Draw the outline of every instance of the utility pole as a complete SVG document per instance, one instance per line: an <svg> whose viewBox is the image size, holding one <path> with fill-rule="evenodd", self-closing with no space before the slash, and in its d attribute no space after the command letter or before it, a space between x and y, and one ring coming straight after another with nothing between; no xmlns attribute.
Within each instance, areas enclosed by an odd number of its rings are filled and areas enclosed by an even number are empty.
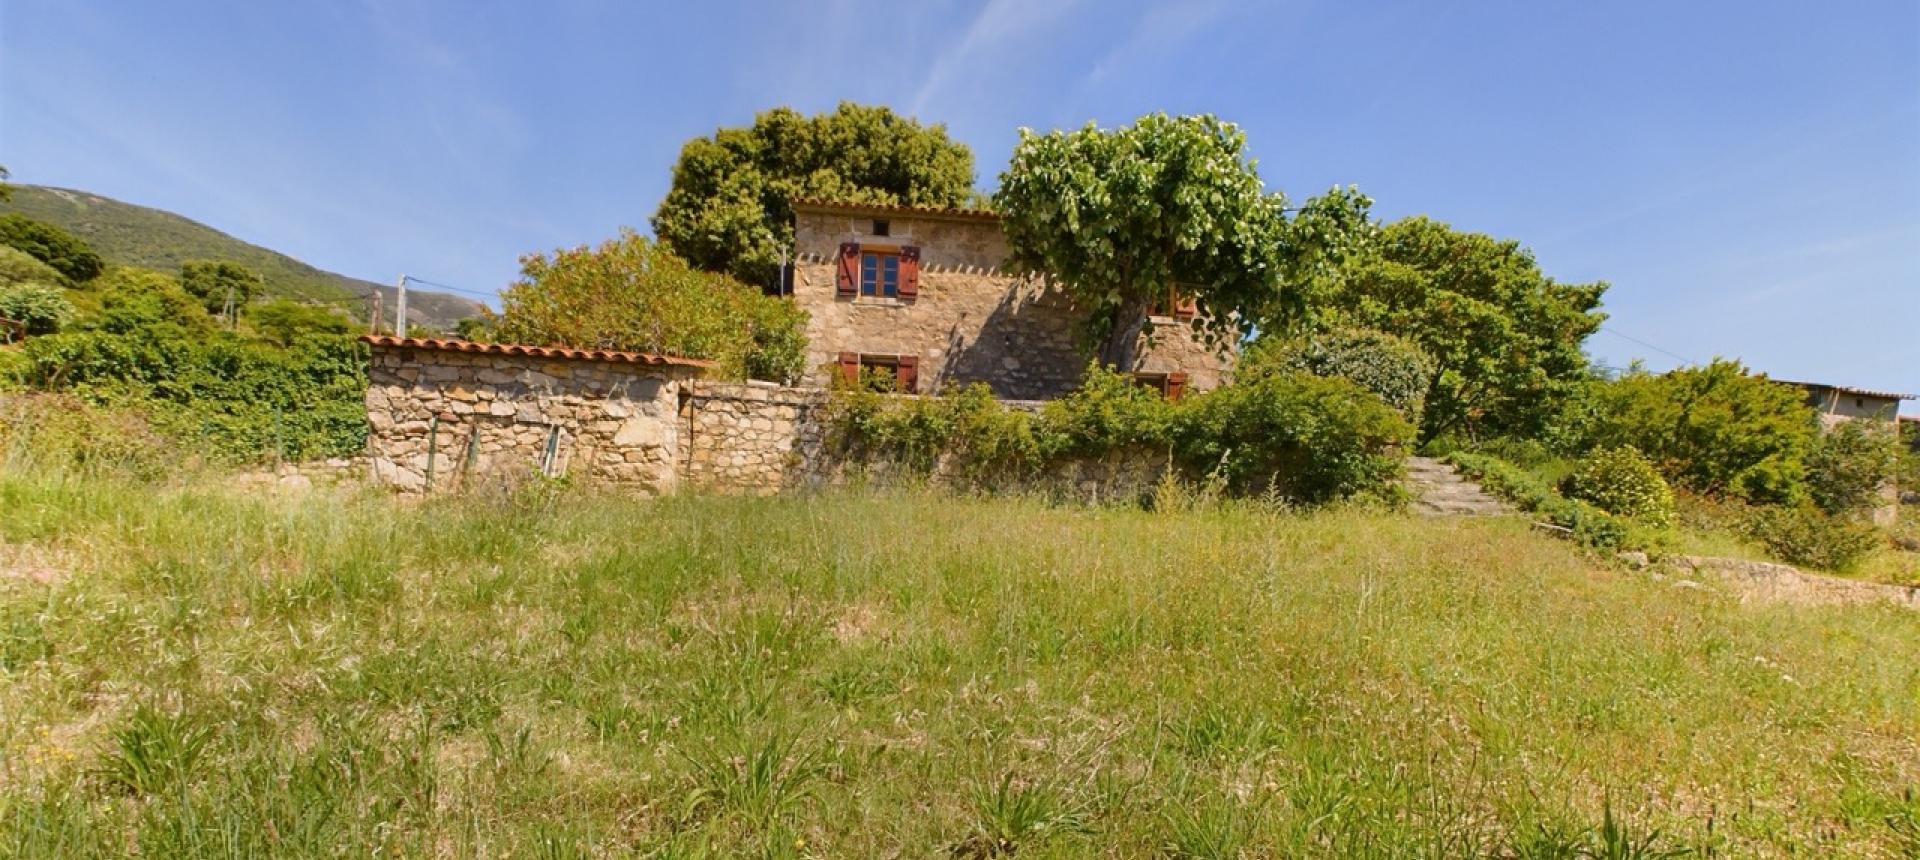
<svg viewBox="0 0 1920 860"><path fill-rule="evenodd" d="M397 336L404 339L408 336L408 325L407 314L408 310L407 295L407 276L403 274L398 277L397 288L397 308L395 329Z"/></svg>
<svg viewBox="0 0 1920 860"><path fill-rule="evenodd" d="M225 314L230 330L237 330L237 322L235 319L234 296L234 286L229 282L224 306Z"/></svg>
<svg viewBox="0 0 1920 860"><path fill-rule="evenodd" d="M378 335L382 316L382 307L384 294L375 289L369 297L371 306L370 317L369 335Z"/></svg>

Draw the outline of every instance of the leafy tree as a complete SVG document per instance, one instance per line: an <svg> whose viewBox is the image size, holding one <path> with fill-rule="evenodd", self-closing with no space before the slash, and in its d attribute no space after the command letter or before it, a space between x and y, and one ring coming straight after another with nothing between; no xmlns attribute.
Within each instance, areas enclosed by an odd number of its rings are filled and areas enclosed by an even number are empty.
<svg viewBox="0 0 1920 860"><path fill-rule="evenodd" d="M1346 378L1376 395L1412 421L1418 422L1434 362L1416 345L1403 337L1367 329L1338 329L1294 336L1270 335L1260 337L1243 352L1234 374L1237 382L1247 382L1276 373L1303 371L1317 376Z"/></svg>
<svg viewBox="0 0 1920 860"><path fill-rule="evenodd" d="M1881 502L1881 491L1895 480L1901 454L1894 429L1874 420L1843 420L1817 438L1806 458L1807 487L1811 501L1829 514L1841 514L1873 508Z"/></svg>
<svg viewBox="0 0 1920 860"><path fill-rule="evenodd" d="M1393 332L1416 342L1435 362L1427 386L1421 439L1428 440L1458 429L1526 434L1537 430L1590 375L1581 343L1606 319L1597 309L1607 284L1562 284L1542 274L1533 255L1514 241L1459 231L1422 216L1387 224L1367 250L1345 256L1338 272L1326 276L1332 321Z"/></svg>
<svg viewBox="0 0 1920 860"><path fill-rule="evenodd" d="M1143 332L1150 334L1149 309L1173 296L1196 300L1205 312L1196 325L1217 344L1239 341L1259 319L1268 325L1284 325L1291 317L1279 309L1306 304L1281 291L1285 197L1264 192L1240 128L1207 115L1182 117L1151 114L1122 129L1103 130L1092 124L1076 131L1038 134L1024 128L993 202L1003 214L1015 264L1056 277L1086 312L1085 333L1103 366L1130 370Z"/></svg>
<svg viewBox="0 0 1920 860"><path fill-rule="evenodd" d="M247 308L246 317L254 332L271 343L287 349L308 336L337 337L349 335L353 332L353 321L334 309L324 306L306 304L287 299L278 299Z"/></svg>
<svg viewBox="0 0 1920 860"><path fill-rule="evenodd" d="M702 271L630 229L595 248L584 247L522 257L522 277L502 295L502 312L491 322L495 334L504 341L664 353L716 360L727 374L791 382L804 370L804 314L786 300L768 296L725 275Z"/></svg>
<svg viewBox="0 0 1920 860"><path fill-rule="evenodd" d="M759 288L774 284L782 252L793 246L791 201L798 197L818 197L857 202L939 206L960 206L972 199L973 161L969 148L949 138L943 125L923 126L888 109L842 102L834 112L808 117L786 107L760 113L749 128L724 128L685 144L674 166L671 188L650 222L657 237L675 253L703 270L727 273Z"/></svg>
<svg viewBox="0 0 1920 860"><path fill-rule="evenodd" d="M1596 388L1596 413L1591 433L1593 443L1603 447L1632 446L1646 455L1670 481L1693 492L1765 503L1793 501L1804 496L1805 458L1818 434L1818 419L1797 389L1751 374L1737 361L1718 359L1703 367L1688 367L1657 375L1636 369Z"/></svg>
<svg viewBox="0 0 1920 860"><path fill-rule="evenodd" d="M59 227L16 214L0 214L0 244L18 249L43 262L72 282L88 281L100 274L104 265L101 259L86 243Z"/></svg>
<svg viewBox="0 0 1920 860"><path fill-rule="evenodd" d="M230 302L236 312L246 307L249 302L264 291L264 281L259 274L237 263L225 261L188 261L181 265L180 282L184 289L199 300L210 314L222 315Z"/></svg>
<svg viewBox="0 0 1920 860"><path fill-rule="evenodd" d="M46 284L25 282L0 286L0 317L25 324L26 334L33 335L50 334L57 331L72 318L74 310L61 288ZM0 342L5 342L9 335L5 329L0 329Z"/></svg>

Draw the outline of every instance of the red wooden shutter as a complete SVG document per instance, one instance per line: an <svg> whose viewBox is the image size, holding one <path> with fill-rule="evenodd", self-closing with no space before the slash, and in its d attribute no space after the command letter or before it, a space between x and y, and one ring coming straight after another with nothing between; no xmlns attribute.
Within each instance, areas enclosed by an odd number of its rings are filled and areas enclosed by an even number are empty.
<svg viewBox="0 0 1920 860"><path fill-rule="evenodd" d="M841 243L837 272L836 291L838 297L850 297L858 295L860 247L857 243Z"/></svg>
<svg viewBox="0 0 1920 860"><path fill-rule="evenodd" d="M917 298L919 273L920 249L915 246L902 247L900 254L898 296L903 299Z"/></svg>
<svg viewBox="0 0 1920 860"><path fill-rule="evenodd" d="M1173 315L1177 321L1191 321L1197 314L1197 300L1190 298L1179 299L1175 307Z"/></svg>
<svg viewBox="0 0 1920 860"><path fill-rule="evenodd" d="M897 359L896 374L896 381L898 389L901 393L917 393L917 382L918 360L917 356L902 356Z"/></svg>
<svg viewBox="0 0 1920 860"><path fill-rule="evenodd" d="M859 354L851 352L840 352L837 358L837 373L840 379L850 385L857 385L859 380L860 368Z"/></svg>
<svg viewBox="0 0 1920 860"><path fill-rule="evenodd" d="M1168 400L1179 400L1183 395L1188 375L1183 372L1173 372L1166 375L1166 396Z"/></svg>

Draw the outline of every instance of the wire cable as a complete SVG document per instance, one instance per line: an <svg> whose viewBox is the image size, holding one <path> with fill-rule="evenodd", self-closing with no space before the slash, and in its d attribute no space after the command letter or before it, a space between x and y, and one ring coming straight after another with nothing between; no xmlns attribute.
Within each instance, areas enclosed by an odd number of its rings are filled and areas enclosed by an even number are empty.
<svg viewBox="0 0 1920 860"><path fill-rule="evenodd" d="M1600 330L1611 334L1646 348L1651 349L1664 355L1690 365L1700 364L1697 360L1683 356L1650 343L1623 333L1610 327L1602 326Z"/></svg>

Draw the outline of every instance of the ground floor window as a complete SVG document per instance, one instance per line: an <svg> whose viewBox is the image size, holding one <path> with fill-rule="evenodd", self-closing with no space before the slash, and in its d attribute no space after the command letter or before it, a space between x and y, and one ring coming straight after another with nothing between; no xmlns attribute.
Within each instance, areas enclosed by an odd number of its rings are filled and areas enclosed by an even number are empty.
<svg viewBox="0 0 1920 860"><path fill-rule="evenodd" d="M885 354L870 354L843 352L838 357L838 371L843 381L893 393L918 393L918 357L911 355Z"/></svg>
<svg viewBox="0 0 1920 860"><path fill-rule="evenodd" d="M1178 400L1183 396L1188 374L1180 372L1137 372L1131 375L1135 384L1155 391L1169 400Z"/></svg>

